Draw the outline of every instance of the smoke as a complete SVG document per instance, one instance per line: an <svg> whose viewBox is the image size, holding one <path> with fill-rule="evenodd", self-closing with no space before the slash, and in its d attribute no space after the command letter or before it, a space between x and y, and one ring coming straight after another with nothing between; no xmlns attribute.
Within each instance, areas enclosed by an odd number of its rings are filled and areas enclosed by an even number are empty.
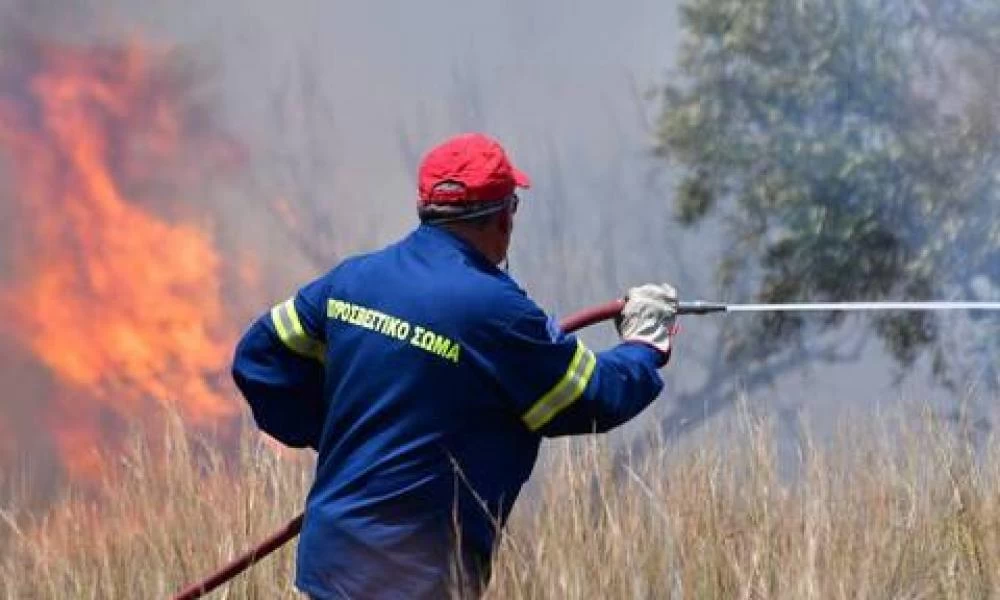
<svg viewBox="0 0 1000 600"><path fill-rule="evenodd" d="M365 6L314 1L284 11L269 3L8 2L0 5L5 25L0 43L5 73L30 71L23 40L43 40L83 48L100 43L110 48L137 43L175 54L201 76L193 91L212 112L213 125L231 132L249 152L251 174L232 185L211 188L213 196L160 201L147 193L128 202L169 221L179 213L199 212L235 279L256 281L249 296L231 281L222 282L231 326L239 328L252 316L346 254L380 246L404 234L414 223L414 158L427 146L459 130L482 129L502 139L517 160L540 184L527 200L514 254L516 274L543 304L564 311L620 293L628 281L651 277L663 266L627 260L640 247L663 237L657 222L667 223L664 198L652 198L661 215L650 220L649 203L651 165L645 155L646 115L638 97L673 47L671 9L649 1L609 7L601 3L528 3L455 7L444 1L417 6L403 2ZM5 432L49 427L41 415L60 408L59 377L50 362L25 352L25 339L4 335L1 374L7 393L0 406ZM0 274L4 286L16 288L30 275L13 267L26 264L14 255L38 248L13 190L23 174L7 146L0 164L4 187L0 207L4 240ZM43 436L19 437L19 451L43 463L51 451ZM17 75L0 80L0 92L9 98L26 95L27 78ZM92 420L92 416L65 414L71 421ZM97 421L115 424L115 414L106 414Z"/></svg>
<svg viewBox="0 0 1000 600"><path fill-rule="evenodd" d="M349 253L373 249L397 239L415 224L415 162L425 147L460 130L484 130L499 138L537 184L522 202L512 256L513 274L543 306L560 314L619 295L630 285L651 281L675 281L685 297L713 299L712 273L720 243L712 231L680 231L670 219L671 173L650 155L655 107L645 100L645 92L669 78L679 40L675 2L652 0L565 0L456 3L450 0L363 2L304 0L286 6L266 0L69 2L64 1L0 3L4 23L18 23L17 32L77 41L120 41L137 38L187 53L206 74L201 92L214 108L216 120L248 150L248 175L209 198L187 198L187 204L204 208L217 242L236 271L255 281L252 295L227 282L222 288L235 328ZM31 416L18 406L46 402L48 372L36 361L28 370L9 340L0 340L5 358L0 377L9 394L0 400L0 418L10 430L26 429ZM848 397L864 402L885 392L888 383L880 356L866 354L865 367L814 374L810 399L821 414ZM698 387L700 345L712 341L710 321L687 325L668 376L670 395ZM797 379L774 393L780 402L802 402ZM0 192L0 229L10 233L13 213L7 196ZM608 328L583 334L596 347L613 340ZM711 411L691 405L682 415L696 422ZM9 255L0 254L0 277L10 276ZM0 161L0 183L8 183L11 166ZM676 408L666 398L658 408L664 414Z"/></svg>

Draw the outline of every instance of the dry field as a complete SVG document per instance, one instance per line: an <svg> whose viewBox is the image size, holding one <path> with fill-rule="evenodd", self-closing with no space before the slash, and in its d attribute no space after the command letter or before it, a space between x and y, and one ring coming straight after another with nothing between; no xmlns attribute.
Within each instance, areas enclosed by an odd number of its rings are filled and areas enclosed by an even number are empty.
<svg viewBox="0 0 1000 600"><path fill-rule="evenodd" d="M622 467L601 438L550 443L531 489L517 508L498 555L489 596L496 598L986 598L996 596L995 583L1000 573L1000 448L992 442L961 443L960 426L938 424L928 417L904 426L886 419L866 419L861 427L847 423L821 444L805 440L779 458L769 424L744 415L735 431L697 436L717 443L650 444L649 460ZM138 435L117 461L116 473L97 492L69 494L41 514L30 514L14 500L6 499L0 518L0 598L161 598L269 533L298 511L309 476L309 461L280 456L249 434L242 440L239 452L225 459L209 440L195 438L172 416L154 441L163 448L154 454ZM290 586L293 550L285 548L212 598L298 598Z"/></svg>

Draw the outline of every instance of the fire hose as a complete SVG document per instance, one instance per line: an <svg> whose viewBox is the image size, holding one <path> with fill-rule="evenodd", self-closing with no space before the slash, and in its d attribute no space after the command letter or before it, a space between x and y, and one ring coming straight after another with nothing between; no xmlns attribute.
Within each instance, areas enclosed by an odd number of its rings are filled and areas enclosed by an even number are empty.
<svg viewBox="0 0 1000 600"><path fill-rule="evenodd" d="M679 303L677 313L681 315L701 315L717 313L784 312L821 312L905 311L1000 311L1000 302L849 302L781 304L728 304L696 301ZM195 600L223 585L285 544L300 533L304 514L299 514L267 539L208 577L185 588L174 596L172 600ZM560 323L561 329L568 333L614 318L622 311L625 301L620 299L574 313Z"/></svg>

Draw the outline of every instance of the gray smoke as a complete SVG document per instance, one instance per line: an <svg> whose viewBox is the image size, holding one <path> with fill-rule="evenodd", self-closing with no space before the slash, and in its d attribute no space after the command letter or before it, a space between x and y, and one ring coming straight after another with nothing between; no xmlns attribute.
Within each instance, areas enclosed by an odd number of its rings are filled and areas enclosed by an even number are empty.
<svg viewBox="0 0 1000 600"><path fill-rule="evenodd" d="M671 174L650 155L650 122L658 109L645 95L670 77L679 35L675 1L523 0L460 3L449 0L362 2L307 0L282 4L264 0L112 2L6 2L0 13L15 16L22 29L79 39L120 40L136 32L152 41L178 45L210 73L211 89L228 130L249 148L254 169L247 182L212 202L220 214L220 239L255 253L269 281L259 298L239 299L240 320L280 298L345 254L374 248L398 238L414 225L415 163L424 148L460 130L483 130L499 138L537 184L522 204L512 261L514 274L542 305L560 314L620 295L631 284L663 280L676 282L685 297L713 299L712 273L719 243L711 231L683 232L670 219ZM858 363L786 377L759 395L785 413L807 406L819 423L849 404L867 403L891 394L887 364L877 348L869 348ZM670 398L702 387L701 345L712 342L712 320L688 320L668 375L670 389L651 414L673 418L678 432L688 431L729 404L699 397L679 408ZM310 220L298 234L279 224L270 205L280 195ZM596 347L613 341L609 327L584 334ZM24 390L3 401L3 419L16 414L7 405L35 394ZM4 385L13 374L0 370Z"/></svg>

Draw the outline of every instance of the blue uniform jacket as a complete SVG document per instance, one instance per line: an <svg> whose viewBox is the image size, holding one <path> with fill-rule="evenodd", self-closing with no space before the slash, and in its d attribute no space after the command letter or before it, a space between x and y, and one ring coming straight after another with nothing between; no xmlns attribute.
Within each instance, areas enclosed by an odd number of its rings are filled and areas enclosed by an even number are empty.
<svg viewBox="0 0 1000 600"><path fill-rule="evenodd" d="M574 336L562 334L516 283L461 239L441 228L424 224L403 240L376 253L349 259L255 321L237 346L233 372L260 428L285 444L318 450L315 480L309 493L297 557L297 587L317 598L441 597L456 567L482 575L490 558L495 539L533 466L542 437L607 431L637 415L659 394L663 384L658 372L664 357L644 345L624 344L596 355Z"/></svg>

